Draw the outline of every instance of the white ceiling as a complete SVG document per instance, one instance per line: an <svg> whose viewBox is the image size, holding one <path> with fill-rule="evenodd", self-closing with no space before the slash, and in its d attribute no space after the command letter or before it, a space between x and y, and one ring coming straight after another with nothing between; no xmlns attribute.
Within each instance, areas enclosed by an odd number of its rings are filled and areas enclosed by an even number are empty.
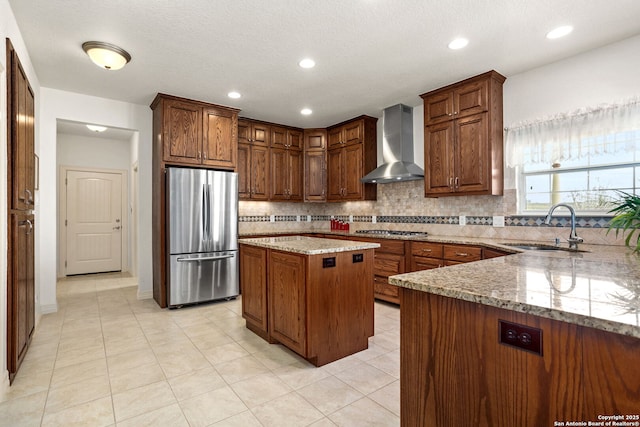
<svg viewBox="0 0 640 427"><path fill-rule="evenodd" d="M146 105L160 92L241 108L241 116L303 127L323 127L363 114L380 116L383 108L400 102L413 106L421 104L420 93L493 69L508 76L623 39L640 34L640 0L318 0L9 0L42 86ZM91 39L119 45L133 56L132 62L120 71L105 71L93 65L82 50L80 44ZM568 37L553 41L545 39L545 33L558 25L572 24L576 30ZM461 35L471 40L467 48L457 51L447 49L448 42ZM297 66L298 61L307 55L316 59L317 67L307 71ZM226 94L233 89L244 94L240 100L229 99ZM303 106L313 109L311 117L298 114Z"/></svg>

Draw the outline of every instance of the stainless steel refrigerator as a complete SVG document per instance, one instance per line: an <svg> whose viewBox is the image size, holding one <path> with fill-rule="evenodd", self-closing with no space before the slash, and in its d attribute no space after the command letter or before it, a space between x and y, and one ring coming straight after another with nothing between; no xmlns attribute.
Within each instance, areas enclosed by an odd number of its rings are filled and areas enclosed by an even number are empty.
<svg viewBox="0 0 640 427"><path fill-rule="evenodd" d="M167 202L168 270L168 305L173 308L188 304L236 297L239 293L238 232L238 186L236 173L199 169L177 168L167 168L168 193Z"/></svg>

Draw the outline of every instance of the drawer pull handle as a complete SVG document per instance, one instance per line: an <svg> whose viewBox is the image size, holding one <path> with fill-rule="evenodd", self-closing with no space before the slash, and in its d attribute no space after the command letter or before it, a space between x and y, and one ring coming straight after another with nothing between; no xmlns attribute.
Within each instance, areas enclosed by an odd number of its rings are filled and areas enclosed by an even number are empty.
<svg viewBox="0 0 640 427"><path fill-rule="evenodd" d="M423 248L422 251L425 252L432 252L432 249Z"/></svg>
<svg viewBox="0 0 640 427"><path fill-rule="evenodd" d="M470 255L468 253L460 252L456 252L457 257L458 256L460 256L465 257Z"/></svg>

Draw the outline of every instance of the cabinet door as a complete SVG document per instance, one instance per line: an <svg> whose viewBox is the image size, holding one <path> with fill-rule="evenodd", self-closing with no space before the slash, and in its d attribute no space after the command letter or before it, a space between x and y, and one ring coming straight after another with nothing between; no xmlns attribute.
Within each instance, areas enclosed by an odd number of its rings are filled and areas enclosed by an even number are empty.
<svg viewBox="0 0 640 427"><path fill-rule="evenodd" d="M306 304L305 257L288 253L271 251L269 269L268 307L269 319L269 332L272 337L302 356L306 356Z"/></svg>
<svg viewBox="0 0 640 427"><path fill-rule="evenodd" d="M202 150L201 144L202 138L202 108L189 103L173 100L165 100L163 118L163 129L164 141L163 160L166 162L171 162L175 164L201 164Z"/></svg>
<svg viewBox="0 0 640 427"><path fill-rule="evenodd" d="M240 245L240 283L242 298L242 316L246 321L265 335L268 333L267 300L267 250L263 248L251 247L253 246Z"/></svg>
<svg viewBox="0 0 640 427"><path fill-rule="evenodd" d="M424 257L412 255L411 258L411 263L410 270L411 272L418 271L426 270L443 267L443 263L442 259Z"/></svg>
<svg viewBox="0 0 640 427"><path fill-rule="evenodd" d="M363 157L364 156L362 144L353 145L347 146L343 149L344 151L345 162L344 166L344 175L345 179L344 184L344 189L345 199L359 200L362 199L364 191L364 184L359 180L364 176Z"/></svg>
<svg viewBox="0 0 640 427"><path fill-rule="evenodd" d="M326 201L326 188L327 186L325 170L325 151L307 151L305 154L305 201Z"/></svg>
<svg viewBox="0 0 640 427"><path fill-rule="evenodd" d="M270 126L260 123L252 123L251 130L251 143L255 145L269 146L270 142Z"/></svg>
<svg viewBox="0 0 640 427"><path fill-rule="evenodd" d="M484 80L468 83L454 90L453 94L454 116L455 118L459 118L487 111L488 107L488 80L484 79Z"/></svg>
<svg viewBox="0 0 640 427"><path fill-rule="evenodd" d="M289 148L293 149L302 150L303 148L303 135L302 131L289 129L287 133L287 144Z"/></svg>
<svg viewBox="0 0 640 427"><path fill-rule="evenodd" d="M327 199L330 201L341 200L343 197L343 184L344 180L343 176L345 172L343 165L344 153L343 149L338 148L338 149L329 150L327 157Z"/></svg>
<svg viewBox="0 0 640 427"><path fill-rule="evenodd" d="M344 130L344 145L350 145L359 144L363 142L364 127L364 123L360 120L347 124L343 126Z"/></svg>
<svg viewBox="0 0 640 427"><path fill-rule="evenodd" d="M269 196L269 148L262 146L251 146L251 178L250 182L251 188L251 199L258 200L268 200Z"/></svg>
<svg viewBox="0 0 640 427"><path fill-rule="evenodd" d="M237 130L238 140L238 144L250 144L252 137L252 131L251 122L243 119L238 120Z"/></svg>
<svg viewBox="0 0 640 427"><path fill-rule="evenodd" d="M205 108L203 111L203 132L202 163L205 165L223 169L227 169L232 170L236 168L237 136L235 129L237 128L237 118L236 114L231 112L213 108Z"/></svg>
<svg viewBox="0 0 640 427"><path fill-rule="evenodd" d="M11 204L10 209L27 210L34 209L34 95L24 71L15 52L11 50L11 70L10 107L10 139L11 148L8 161L11 172ZM8 50L12 45L8 44Z"/></svg>
<svg viewBox="0 0 640 427"><path fill-rule="evenodd" d="M327 145L329 149L338 147L343 145L344 143L343 131L343 127L338 127L336 128L332 128L328 130L327 137Z"/></svg>
<svg viewBox="0 0 640 427"><path fill-rule="evenodd" d="M454 132L453 121L449 121L436 125L426 127L424 136L425 142L424 150L425 164L430 166L425 167L425 196L444 194L452 192L453 182L453 144Z"/></svg>
<svg viewBox="0 0 640 427"><path fill-rule="evenodd" d="M277 148L273 148L269 151L271 152L270 160L270 200L287 200L288 196L288 176L290 172L288 166L288 150Z"/></svg>
<svg viewBox="0 0 640 427"><path fill-rule="evenodd" d="M322 151L326 149L327 130L321 129L306 129L304 132L305 145L304 146L305 150L310 151Z"/></svg>
<svg viewBox="0 0 640 427"><path fill-rule="evenodd" d="M238 145L237 161L238 185L238 193L239 199L244 200L251 198L251 166L250 168L251 160L251 146L248 144L242 143Z"/></svg>
<svg viewBox="0 0 640 427"><path fill-rule="evenodd" d="M34 311L35 304L34 297L34 215L11 215L11 243L12 247L10 259L10 281L8 285L8 364L8 368L11 380L15 374L25 355L34 329L35 316Z"/></svg>
<svg viewBox="0 0 640 427"><path fill-rule="evenodd" d="M284 148L288 146L287 133L287 129L281 127L275 126L271 126L271 146L275 148Z"/></svg>
<svg viewBox="0 0 640 427"><path fill-rule="evenodd" d="M454 107L453 94L450 90L442 93L437 94L424 98L424 122L425 126L428 126L446 121L453 120Z"/></svg>
<svg viewBox="0 0 640 427"><path fill-rule="evenodd" d="M456 145L454 157L457 163L454 181L455 191L462 193L468 193L488 191L491 180L491 171L489 159L488 134L487 116L484 114L478 114L461 119L455 121L455 131Z"/></svg>
<svg viewBox="0 0 640 427"><path fill-rule="evenodd" d="M303 152L299 150L293 150L288 150L288 169L289 173L288 180L289 178L288 189L289 189L288 198L291 201L303 201L303 181L304 177L303 162L304 161Z"/></svg>

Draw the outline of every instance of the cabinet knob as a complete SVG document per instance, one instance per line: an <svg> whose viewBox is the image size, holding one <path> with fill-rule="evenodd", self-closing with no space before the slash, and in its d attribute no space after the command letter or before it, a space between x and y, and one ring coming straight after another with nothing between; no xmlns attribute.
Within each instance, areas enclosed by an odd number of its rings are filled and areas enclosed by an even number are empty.
<svg viewBox="0 0 640 427"><path fill-rule="evenodd" d="M455 177L455 188L459 188L459 177Z"/></svg>

